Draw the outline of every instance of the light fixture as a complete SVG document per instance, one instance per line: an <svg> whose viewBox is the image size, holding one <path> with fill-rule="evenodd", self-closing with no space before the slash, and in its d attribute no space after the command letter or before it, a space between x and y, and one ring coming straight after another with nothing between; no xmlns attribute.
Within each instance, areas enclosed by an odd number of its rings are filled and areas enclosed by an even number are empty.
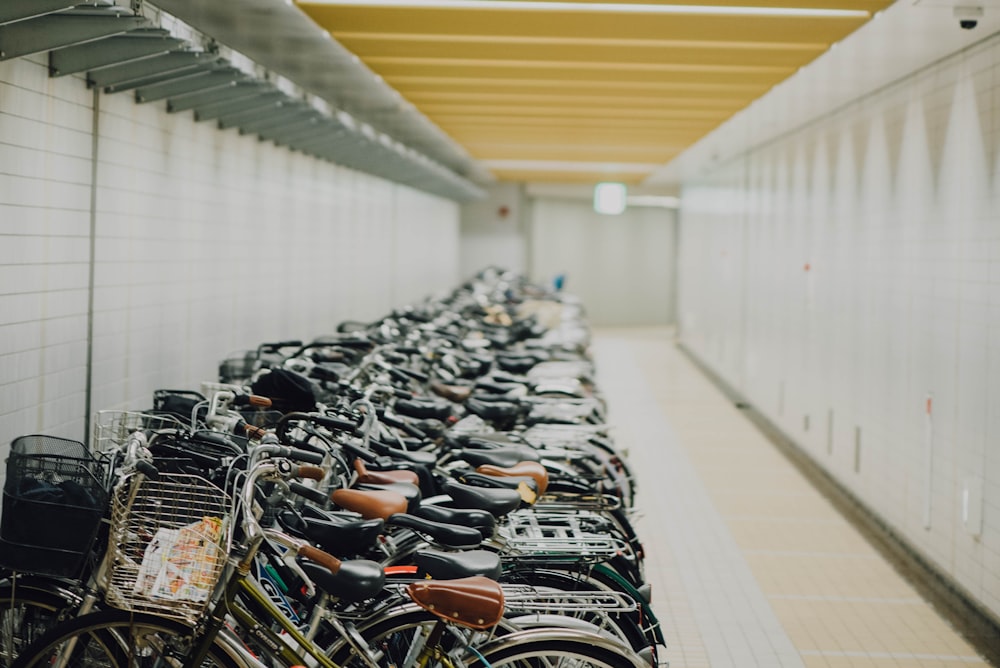
<svg viewBox="0 0 1000 668"><path fill-rule="evenodd" d="M455 9L537 11L560 11L608 13L660 14L717 15L744 16L773 16L815 18L867 18L872 14L865 10L821 8L785 7L759 7L711 5L652 4L634 3L584 2L549 0L530 1L514 0L491 0L487 3L480 0L304 0L301 4L322 5L395 8L400 9Z"/></svg>
<svg viewBox="0 0 1000 668"><path fill-rule="evenodd" d="M540 172L575 172L610 173L647 174L662 166L662 163L626 163L542 160L512 159L494 159L481 161L487 168L499 170L514 170Z"/></svg>
<svg viewBox="0 0 1000 668"><path fill-rule="evenodd" d="M594 200L593 205L595 212L610 215L617 215L623 213L626 207L627 191L625 184L612 182L603 182L597 184L594 189Z"/></svg>

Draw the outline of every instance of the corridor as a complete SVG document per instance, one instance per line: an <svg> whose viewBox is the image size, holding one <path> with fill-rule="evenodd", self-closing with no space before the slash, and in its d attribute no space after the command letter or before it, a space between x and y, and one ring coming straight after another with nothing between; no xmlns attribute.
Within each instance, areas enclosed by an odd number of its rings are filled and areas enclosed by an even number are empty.
<svg viewBox="0 0 1000 668"><path fill-rule="evenodd" d="M945 668L989 665L925 602L808 481L675 346L668 329L598 330L593 345L601 389L606 393L615 440L626 449L639 478L639 530L647 552L647 576L653 586L653 606L663 626L668 648L665 658L672 668L780 668Z"/></svg>

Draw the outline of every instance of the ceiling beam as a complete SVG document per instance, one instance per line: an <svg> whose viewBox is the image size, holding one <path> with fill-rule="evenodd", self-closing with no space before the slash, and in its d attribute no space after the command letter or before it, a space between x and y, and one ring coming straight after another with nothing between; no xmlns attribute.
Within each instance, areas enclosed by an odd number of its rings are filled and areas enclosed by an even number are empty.
<svg viewBox="0 0 1000 668"><path fill-rule="evenodd" d="M184 45L184 41L170 36L168 31L156 28L135 30L97 41L55 50L50 52L49 66L50 76L56 77L96 70L168 53L179 49Z"/></svg>

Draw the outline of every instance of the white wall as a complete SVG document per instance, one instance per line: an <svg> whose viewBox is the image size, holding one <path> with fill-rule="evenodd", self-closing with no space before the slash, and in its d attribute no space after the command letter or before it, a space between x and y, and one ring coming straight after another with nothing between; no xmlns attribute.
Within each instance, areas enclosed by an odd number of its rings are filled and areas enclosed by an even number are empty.
<svg viewBox="0 0 1000 668"><path fill-rule="evenodd" d="M681 216L680 323L684 342L912 544L992 612L1000 617L1000 438L1000 186L1000 87L1000 40L993 38L716 167L706 177L685 183Z"/></svg>
<svg viewBox="0 0 1000 668"><path fill-rule="evenodd" d="M162 104L135 105L128 94L100 97L95 200L92 409L148 408L154 388L197 388L201 381L214 379L218 362L232 351L253 347L265 340L312 337L330 332L343 319L369 319L458 283L458 207L454 203L228 131L220 132L210 123L194 124L191 114L167 115ZM43 433L85 440L91 216L93 96L80 78L49 79L44 58L0 63L0 448L22 433Z"/></svg>
<svg viewBox="0 0 1000 668"><path fill-rule="evenodd" d="M526 225L530 215L530 202L524 195L522 185L515 183L497 183L489 187L485 198L462 205L461 212L460 271L464 279L489 266L496 266L516 272L528 271L528 253L526 245Z"/></svg>
<svg viewBox="0 0 1000 668"><path fill-rule="evenodd" d="M548 284L558 273L566 276L565 289L582 299L591 324L616 326L663 325L674 321L675 243L675 214L671 209L630 207L620 215L614 216L595 213L591 201L554 198L537 198L533 200L530 228L531 265L529 274L538 282Z"/></svg>

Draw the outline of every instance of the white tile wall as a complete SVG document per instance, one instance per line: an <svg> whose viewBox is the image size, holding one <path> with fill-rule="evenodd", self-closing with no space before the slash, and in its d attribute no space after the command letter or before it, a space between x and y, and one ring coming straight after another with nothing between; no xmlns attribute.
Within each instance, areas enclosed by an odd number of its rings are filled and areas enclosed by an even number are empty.
<svg viewBox="0 0 1000 668"><path fill-rule="evenodd" d="M135 105L128 94L100 97L96 206L92 393L94 409L148 408L154 388L197 388L201 381L214 379L218 362L231 352L253 347L265 340L314 337L329 332L343 319L370 319L458 283L458 207L452 202L324 162L207 123L195 124L191 113L167 115L163 104ZM25 433L45 433L84 440L93 97L81 79L49 79L44 58L0 63L0 455L12 438Z"/></svg>
<svg viewBox="0 0 1000 668"><path fill-rule="evenodd" d="M1000 616L1000 431L1000 136L1000 41L994 38L713 169L706 177L685 183L681 233L680 320L684 342L733 384L819 462L992 612ZM969 480L982 480L982 535L967 532L963 519L963 493Z"/></svg>
<svg viewBox="0 0 1000 668"><path fill-rule="evenodd" d="M565 275L565 288L582 300L592 324L605 326L662 325L673 322L675 267L674 263L675 211L658 208L631 207L618 217L595 213L591 201L540 197L533 200L530 216L530 275L540 282L549 282L558 274Z"/></svg>

